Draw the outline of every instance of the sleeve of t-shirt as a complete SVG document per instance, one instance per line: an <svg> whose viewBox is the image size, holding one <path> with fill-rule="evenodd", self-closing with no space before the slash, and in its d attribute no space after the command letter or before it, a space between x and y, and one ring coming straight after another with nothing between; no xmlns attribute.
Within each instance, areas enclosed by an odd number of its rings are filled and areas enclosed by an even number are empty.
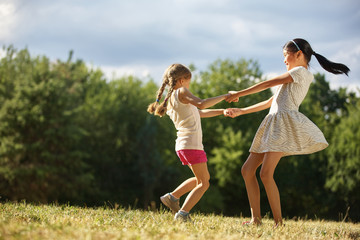
<svg viewBox="0 0 360 240"><path fill-rule="evenodd" d="M302 67L296 67L288 71L294 82L295 83L300 83L303 77L302 71L305 69Z"/></svg>

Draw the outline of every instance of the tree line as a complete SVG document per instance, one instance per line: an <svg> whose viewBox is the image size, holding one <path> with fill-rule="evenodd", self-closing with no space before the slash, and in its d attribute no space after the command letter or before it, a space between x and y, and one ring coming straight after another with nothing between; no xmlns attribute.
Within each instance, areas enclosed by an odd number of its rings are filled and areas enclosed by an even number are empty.
<svg viewBox="0 0 360 240"><path fill-rule="evenodd" d="M52 61L46 56L31 56L28 49L17 50L13 46L3 47L4 53L0 61L0 201L25 201L37 203L67 203L76 205L97 206L109 203L148 209L154 203L159 208L159 197L172 189L191 174L190 170L182 166L174 151L176 131L169 117L159 118L146 113L147 104L153 102L159 85L152 79L141 79L134 76L126 76L108 81L100 69L89 68L83 60L73 60L71 51L66 61ZM360 191L360 99L357 94L345 88L331 89L323 74L318 73L300 109L308 117L322 130L329 143L329 148L315 154L285 157L280 162L275 175L280 190L284 216L290 218L296 217L321 218L341 220L346 217L353 221L360 221ZM241 215L250 215L245 187L240 170L248 155L248 150L256 131L267 111L263 111L234 118L219 117L202 120L204 145L208 156L211 186L196 208L205 213L214 213L232 216ZM242 59L217 59L202 71L197 71L195 65L189 65L193 72L193 78L190 90L199 97L205 98L223 94L230 90L240 90L265 79L257 61ZM272 94L271 89L260 93L244 97L237 103L220 103L213 108L244 107L269 98ZM263 215L270 211L265 194L262 194Z"/></svg>

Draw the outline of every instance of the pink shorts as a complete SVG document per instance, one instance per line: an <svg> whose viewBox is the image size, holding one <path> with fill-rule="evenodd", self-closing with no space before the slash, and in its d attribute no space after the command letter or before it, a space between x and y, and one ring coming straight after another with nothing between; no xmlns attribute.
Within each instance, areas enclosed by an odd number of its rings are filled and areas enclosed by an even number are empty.
<svg viewBox="0 0 360 240"><path fill-rule="evenodd" d="M185 149L184 150L180 150L176 152L181 161L183 165L192 165L200 163L207 162L207 159L205 151L201 150Z"/></svg>

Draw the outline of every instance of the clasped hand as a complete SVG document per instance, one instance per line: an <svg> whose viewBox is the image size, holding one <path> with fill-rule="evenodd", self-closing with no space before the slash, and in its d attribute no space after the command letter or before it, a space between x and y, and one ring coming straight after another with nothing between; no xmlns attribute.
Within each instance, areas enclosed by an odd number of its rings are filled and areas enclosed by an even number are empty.
<svg viewBox="0 0 360 240"><path fill-rule="evenodd" d="M226 97L225 96L225 101L227 101L229 103L234 102L238 102L239 100L239 96L237 96L238 92L236 91L229 91Z"/></svg>
<svg viewBox="0 0 360 240"><path fill-rule="evenodd" d="M229 91L225 98L225 102L226 101L229 103L234 102L238 102L239 100L239 96L237 96L238 92L236 91ZM228 108L223 111L224 116L234 118L241 114L239 114L239 112L240 109L236 108Z"/></svg>
<svg viewBox="0 0 360 240"><path fill-rule="evenodd" d="M234 118L240 115L239 113L240 109L236 108L229 108L225 109L223 113L225 115L223 116Z"/></svg>

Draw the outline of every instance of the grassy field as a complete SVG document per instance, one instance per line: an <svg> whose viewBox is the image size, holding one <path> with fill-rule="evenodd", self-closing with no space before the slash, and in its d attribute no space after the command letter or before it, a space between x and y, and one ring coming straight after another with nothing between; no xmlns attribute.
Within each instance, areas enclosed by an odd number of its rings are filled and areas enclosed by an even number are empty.
<svg viewBox="0 0 360 240"><path fill-rule="evenodd" d="M34 205L23 203L0 203L0 239L79 239L169 239L173 240L194 239L220 239L224 240L235 239L360 239L360 224L340 222L301 220L296 221L290 220L285 220L285 226L274 229L272 219L265 219L260 227L250 226L242 226L242 222L247 219L236 217L227 217L215 215L205 215L200 213L192 214L193 223L178 223L173 221L173 215L164 209L157 212L126 209L117 207L87 208L60 205Z"/></svg>

